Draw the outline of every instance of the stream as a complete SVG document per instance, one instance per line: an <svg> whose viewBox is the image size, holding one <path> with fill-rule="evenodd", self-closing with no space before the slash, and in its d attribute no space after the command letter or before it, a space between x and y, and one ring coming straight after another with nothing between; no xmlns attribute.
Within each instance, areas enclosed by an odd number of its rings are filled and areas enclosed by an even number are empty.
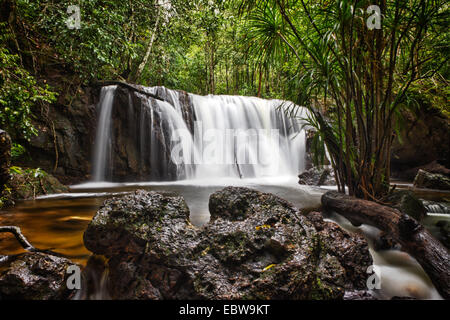
<svg viewBox="0 0 450 320"><path fill-rule="evenodd" d="M285 177L274 178L245 179L223 178L213 183L207 180L188 180L172 182L144 183L88 183L72 186L70 193L44 196L34 200L18 202L16 207L0 212L0 225L15 225L20 227L24 235L38 248L49 249L62 254L77 263L85 265L91 253L83 246L83 232L99 207L106 198L132 192L137 189L174 191L184 197L190 209L191 223L200 227L209 221L208 201L210 194L230 185L249 187L260 191L273 193L289 201L299 208L314 208L319 206L321 194L333 187L322 188L298 185L296 179ZM363 234L369 242L370 251L378 270L378 274L381 280L381 289L373 289L375 297L382 299L389 299L393 297L412 297L420 299L442 299L417 261L408 254L397 250L373 251L373 239L378 235L378 229L365 225L354 227L344 218L338 215L330 215L327 219L337 223L346 230ZM0 234L0 253L9 255L24 252L12 235ZM450 216L441 219L450 220ZM97 297L105 297L98 293ZM437 231L430 228L432 233Z"/></svg>

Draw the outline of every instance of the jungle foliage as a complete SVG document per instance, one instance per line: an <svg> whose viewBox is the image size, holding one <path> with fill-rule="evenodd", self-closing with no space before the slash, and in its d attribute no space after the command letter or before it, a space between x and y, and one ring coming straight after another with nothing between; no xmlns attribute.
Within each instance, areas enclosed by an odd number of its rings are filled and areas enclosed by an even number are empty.
<svg viewBox="0 0 450 320"><path fill-rule="evenodd" d="M426 103L448 116L449 42L448 23L449 19L448 2L441 0L332 0L328 1L290 0L76 0L0 0L0 126L10 132L15 142L29 139L35 132L31 121L59 96L64 98L68 87L87 86L98 80L121 80L151 86L160 85L199 94L234 94L286 99L309 108L311 115L307 120L316 130L314 145L319 163L327 150L336 173L340 190L347 188L351 194L367 198L378 198L388 192L390 153L392 142L401 126L401 115L404 110L417 108ZM69 28L67 22L72 13L67 10L72 4L80 7L80 28ZM374 11L367 9L374 4L380 9L380 28L368 28L367 21L374 18ZM298 110L288 107L284 110L295 117Z"/></svg>

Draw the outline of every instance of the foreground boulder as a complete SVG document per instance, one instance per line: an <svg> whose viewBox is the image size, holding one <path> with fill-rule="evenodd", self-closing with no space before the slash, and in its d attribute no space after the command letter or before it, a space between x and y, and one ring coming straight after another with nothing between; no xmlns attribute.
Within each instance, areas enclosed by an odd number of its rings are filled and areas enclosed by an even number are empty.
<svg viewBox="0 0 450 320"><path fill-rule="evenodd" d="M361 289L365 285L362 280L368 267L372 262L367 245L363 239L354 240L353 236L334 226L323 223L321 231L316 230L314 224L289 203L273 195L244 188L229 187L210 196L209 206L212 220L202 229L190 225L188 208L183 198L174 194L139 191L123 197L107 200L94 217L84 234L84 241L87 248L97 254L106 255L109 260L109 292L112 298L129 299L341 299L347 289ZM327 228L332 229L334 233L321 232ZM343 245L339 241L345 238Z"/></svg>
<svg viewBox="0 0 450 320"><path fill-rule="evenodd" d="M0 263L0 300L6 299L43 300L54 300L67 299L71 295L71 291L67 289L66 280L69 275L66 273L69 266L74 264L68 259L38 252L29 252L11 257Z"/></svg>
<svg viewBox="0 0 450 320"><path fill-rule="evenodd" d="M347 289L360 288L366 288L367 274L367 267L372 264L372 259L368 251L368 243L362 235L348 232L343 229L336 223L324 220L320 212L311 212L307 214L308 219L312 222L319 234L325 247L333 255L338 259L340 264L345 268L345 283Z"/></svg>
<svg viewBox="0 0 450 320"><path fill-rule="evenodd" d="M413 183L415 188L425 188L443 190L450 190L450 178L447 177L441 174L434 174L420 169L417 174L415 178Z"/></svg>

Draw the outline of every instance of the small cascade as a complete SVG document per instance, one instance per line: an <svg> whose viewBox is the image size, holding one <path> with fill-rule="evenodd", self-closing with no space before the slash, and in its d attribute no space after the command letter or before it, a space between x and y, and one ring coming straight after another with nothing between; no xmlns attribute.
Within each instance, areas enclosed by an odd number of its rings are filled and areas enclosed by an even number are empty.
<svg viewBox="0 0 450 320"><path fill-rule="evenodd" d="M160 97L160 101L142 93L126 91L128 96L124 98L124 89L113 86L103 87L99 107L99 117L94 158L93 175L94 181L157 181L195 179L234 178L252 178L296 175L304 169L305 134L300 120L288 117L282 109L287 102L279 100L266 100L254 97L209 95L201 96L159 87L144 88L144 91ZM301 108L297 118L306 117L306 109Z"/></svg>
<svg viewBox="0 0 450 320"><path fill-rule="evenodd" d="M450 203L442 202L436 202L423 200L423 203L428 213L437 214L450 214Z"/></svg>

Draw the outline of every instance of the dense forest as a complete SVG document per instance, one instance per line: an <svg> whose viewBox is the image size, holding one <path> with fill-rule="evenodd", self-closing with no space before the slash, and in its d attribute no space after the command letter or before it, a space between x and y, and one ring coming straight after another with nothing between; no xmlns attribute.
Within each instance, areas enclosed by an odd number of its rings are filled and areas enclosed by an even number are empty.
<svg viewBox="0 0 450 320"><path fill-rule="evenodd" d="M193 177L194 168L172 164L169 133L180 128L194 131L194 120L210 119L203 107L216 108L209 124L219 128L218 119L237 130L270 123L273 128L284 130L284 153L280 157L292 166L285 171L300 178L300 184L320 186L329 183L338 193L325 193L319 202L310 205L313 193L299 197L304 203L295 204L297 190L286 195L293 203L303 210L308 223L297 217L297 209L272 195L255 193L244 188L218 190L208 188L210 229L188 231L185 236L191 240L198 237L195 250L177 233L174 242L160 242L168 247L157 254L194 250L195 265L209 265L201 257L215 255L211 269L235 263L264 272L275 267L281 259L287 266L284 271L299 267L288 259L293 250L285 243L265 239L278 223L289 231L288 222L279 215L280 209L295 224L295 228L318 231L305 245L296 235L289 235L295 250L309 252L306 246L319 251L307 261L314 261L314 270L301 289L284 284L287 291L256 287L232 293L220 291L220 285L209 279L194 279L193 296L200 299L256 298L341 299L346 291L364 288L363 267L347 269L346 259L355 259L365 267L372 263L368 243L322 221L321 209L345 216L355 229L365 223L384 231L377 239L391 251L396 245L416 259L437 296L449 299L449 222L433 221L437 236L420 224L433 205L450 211L450 4L444 0L0 0L0 209L14 204L14 200L35 199L43 194L77 192L59 183L53 175L66 185L88 182L105 182L113 170L117 178L106 182L165 182ZM186 222L179 217L186 214L184 200L166 194L141 193L139 190L118 202L109 199L114 191L96 186L94 191L83 185L96 201L105 199L93 192L111 192L87 228L87 222L78 227L74 246L79 246L80 253L67 255L70 258L82 256L81 264L86 264L87 251L114 258L111 266L117 295L112 298L179 299L178 286L139 291L118 277L119 262L127 260L95 238L100 233L110 242L116 230L99 218L103 210L134 211L129 206L140 199L157 212L164 212L176 228L162 218L151 227L162 233L177 232ZM242 228L250 235L256 229L269 244L268 255L252 266L246 265L248 256L260 254L258 238L243 236L236 226L221 229L219 216L229 222L244 221ZM127 238L137 249L128 244L116 245L125 252L131 264L139 262L133 250L141 250L142 228L151 228L139 219L130 224ZM342 265L345 276L334 265L327 277L342 279L345 285L335 283L321 274L314 278L321 264L331 263L320 252L327 252ZM259 177L256 169L238 165L234 148L232 168L227 170L240 179ZM0 233L14 233L23 248L43 254L48 251L37 249L13 226L0 227ZM272 270L268 277L275 282L287 278ZM119 192L129 192L132 186L107 186ZM345 241L351 241L353 250L349 255L343 248ZM147 276L153 272L151 262L141 270ZM127 223L111 214L113 226ZM222 241L233 241L227 248L213 246ZM397 184L408 191L397 198ZM149 230L145 242L158 241ZM332 253L333 236L341 246ZM170 262L179 270L182 259ZM259 209L259 200L269 211ZM97 211L99 203L88 202ZM248 208L240 210L241 199ZM297 272L288 276L297 279ZM175 206L166 208L167 201Z"/></svg>
<svg viewBox="0 0 450 320"><path fill-rule="evenodd" d="M383 195L389 182L389 155L395 133L400 130L402 110L432 106L448 117L448 36L448 5L443 1L383 1L378 4L382 14L379 18L380 29L366 26L377 12L368 10L368 1L340 1L312 3L301 1L172 1L168 2L134 1L83 1L78 11L69 12L70 1L6 1L2 2L1 100L2 108L0 125L9 131L16 143L14 153L21 152L20 140L30 138L35 132L30 119L58 97L70 104L79 87L100 80L121 80L148 86L159 85L199 94L251 95L268 98L282 98L310 108L314 113L309 123L319 129L314 145L319 158L323 158L325 144L330 153L333 166L338 173L338 187L348 186L351 193L368 198ZM295 117L297 110L285 110Z"/></svg>

